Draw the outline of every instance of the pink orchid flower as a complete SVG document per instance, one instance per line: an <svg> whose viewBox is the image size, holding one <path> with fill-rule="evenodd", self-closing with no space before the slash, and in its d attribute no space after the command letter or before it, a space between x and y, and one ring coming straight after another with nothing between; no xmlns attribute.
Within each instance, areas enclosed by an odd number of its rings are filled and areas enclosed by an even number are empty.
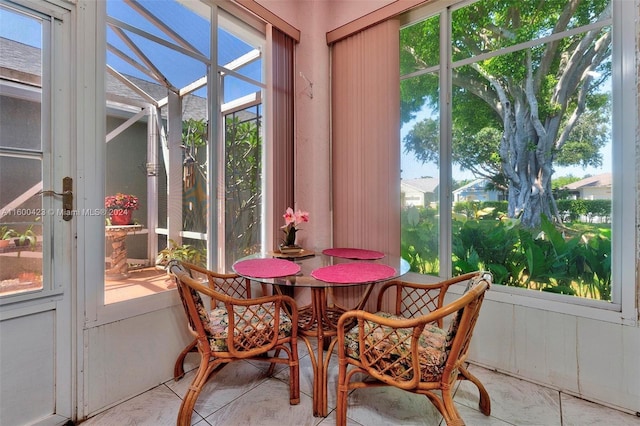
<svg viewBox="0 0 640 426"><path fill-rule="evenodd" d="M309 222L309 212L298 210L295 214L295 225L305 222Z"/></svg>
<svg viewBox="0 0 640 426"><path fill-rule="evenodd" d="M300 223L309 222L309 212L299 210L295 211L289 207L286 211L283 217L285 221L285 225L282 227L284 228L290 225L296 226L300 224Z"/></svg>
<svg viewBox="0 0 640 426"><path fill-rule="evenodd" d="M296 219L295 213L294 213L293 209L289 207L286 211L283 217L285 220L285 227L291 224L295 225Z"/></svg>

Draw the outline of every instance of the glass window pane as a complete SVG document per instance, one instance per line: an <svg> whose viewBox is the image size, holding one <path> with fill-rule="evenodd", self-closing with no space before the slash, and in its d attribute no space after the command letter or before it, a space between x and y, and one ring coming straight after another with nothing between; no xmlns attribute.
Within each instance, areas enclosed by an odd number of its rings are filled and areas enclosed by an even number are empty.
<svg viewBox="0 0 640 426"><path fill-rule="evenodd" d="M452 163L453 177L451 240L453 274L482 269L492 270L495 283L607 301L611 301L611 246L612 164L611 75L612 27L606 24L610 12L601 1L583 1L574 11L567 2L497 2L484 0L460 7L452 13L450 43L444 30L438 41L452 46L451 87L446 86L448 79L427 83L417 79L425 73L413 71L418 67L404 66L405 79L401 82L404 155L420 165L415 167L403 162L403 186L407 188L409 171L432 175L427 165L445 161ZM437 48L432 40L415 36L433 24L425 21L401 31L401 51L406 57L402 64L428 64ZM421 219L410 208L403 224L403 250L427 250L432 232L413 228ZM443 116L451 115L451 134L441 138L434 120L438 112L438 88L451 95L451 104L444 106ZM452 143L451 156L443 148L450 136ZM405 189L403 207L412 202ZM470 62L478 54L484 57Z"/></svg>
<svg viewBox="0 0 640 426"><path fill-rule="evenodd" d="M41 130L41 105L40 101L33 101L10 96L0 96L0 126L2 129L0 139L0 143L3 148L17 148L21 150L42 151Z"/></svg>
<svg viewBox="0 0 640 426"><path fill-rule="evenodd" d="M230 269L232 264L238 259L261 250L261 219L262 199L261 195L262 177L262 110L261 105L256 105L225 116L226 153L225 182L225 218L226 228L224 232L226 243L226 267Z"/></svg>
<svg viewBox="0 0 640 426"><path fill-rule="evenodd" d="M440 63L440 49L438 41L440 36L440 29L439 14L421 22L403 28L400 33L400 67L401 75L405 75L431 67L436 66Z"/></svg>
<svg viewBox="0 0 640 426"><path fill-rule="evenodd" d="M401 113L402 117L412 116L410 120L405 122L401 129L402 142L401 171L401 191L402 207L401 222L402 226L401 248L402 256L410 262L412 271L424 274L439 275L441 257L440 248L440 205L439 201L440 171L439 161L440 157L440 123L438 103L439 91L439 79L437 74L426 74L401 81L402 106L425 102L420 111L410 113L409 107Z"/></svg>
<svg viewBox="0 0 640 426"><path fill-rule="evenodd" d="M169 290L161 264L172 257L206 265L210 260L212 269L229 268L235 259L260 246L261 226L262 115L260 101L264 78L262 57L264 36L226 13L218 15L220 28L211 29L211 7L201 2L183 2L172 0L143 0L134 3L120 0L108 0L107 15L128 24L121 29L117 21L107 22L107 100L106 195L128 194L137 197L138 206L128 224L116 225L114 216L106 218L106 303L127 299L126 291L133 297L149 294L135 278L140 272L155 273L153 292ZM211 124L218 119L208 97L213 91L221 102L220 108L230 124L225 135L214 130L222 126ZM209 58L211 31L218 32L218 73ZM212 67L218 79L207 81L208 72ZM218 224L215 234L209 232L210 223ZM207 243L218 249L207 255ZM217 235L217 241L207 242L211 235ZM215 132L214 139L210 141L211 126Z"/></svg>
<svg viewBox="0 0 640 426"><path fill-rule="evenodd" d="M507 48L525 42L544 38L565 30L569 30L607 19L611 16L606 10L611 7L609 2L591 0L578 2L576 10L572 13L567 13L567 1L547 1L542 3L526 0L521 0L506 2L497 2L493 0L482 0L452 12L452 54L453 62Z"/></svg>
<svg viewBox="0 0 640 426"><path fill-rule="evenodd" d="M28 291L42 288L42 222L43 212L40 196L28 196L35 193L42 184L42 161L38 158L29 158L7 155L0 155L0 179L2 191L0 191L0 205L4 206L0 220L0 278L0 295L14 294L18 292Z"/></svg>
<svg viewBox="0 0 640 426"><path fill-rule="evenodd" d="M10 74L4 76L0 94L0 147L24 150L42 151L41 130L41 101L42 67L42 24L40 20L10 9L0 7L0 66Z"/></svg>
<svg viewBox="0 0 640 426"><path fill-rule="evenodd" d="M42 106L42 87L43 75L47 75L47 70L43 69L42 52L43 23L40 19L26 15L18 11L0 6L0 66L3 75L0 86L0 297L28 291L41 290L43 286L42 248L43 244L42 219L48 212L43 211L42 197L37 195L42 188L43 175Z"/></svg>

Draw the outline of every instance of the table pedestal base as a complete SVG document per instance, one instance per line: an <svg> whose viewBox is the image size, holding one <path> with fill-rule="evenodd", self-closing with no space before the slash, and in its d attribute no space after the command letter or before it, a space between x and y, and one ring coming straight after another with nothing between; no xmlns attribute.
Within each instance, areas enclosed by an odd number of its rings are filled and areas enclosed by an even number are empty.
<svg viewBox="0 0 640 426"><path fill-rule="evenodd" d="M112 280L119 280L129 278L129 271L128 258L126 244L126 237L131 232L142 228L142 225L124 225L122 226L108 226L105 233L112 244L112 251L111 255L110 266L105 275L106 278Z"/></svg>
<svg viewBox="0 0 640 426"><path fill-rule="evenodd" d="M336 326L339 318L347 309L337 306L328 306L327 299L328 288L311 287L311 305L299 309L298 333L307 346L314 374L313 386L313 415L317 417L326 417L328 413L328 368L331 356L336 343L337 330ZM361 309L373 287L369 285L355 309ZM315 354L310 341L310 339L316 338L317 346ZM323 354L326 349L327 355Z"/></svg>
<svg viewBox="0 0 640 426"><path fill-rule="evenodd" d="M127 253L125 240L127 235L126 230L120 230L116 231L109 231L109 237L112 242L111 262L110 267L106 272L106 278L115 280L127 278L129 275L128 270Z"/></svg>

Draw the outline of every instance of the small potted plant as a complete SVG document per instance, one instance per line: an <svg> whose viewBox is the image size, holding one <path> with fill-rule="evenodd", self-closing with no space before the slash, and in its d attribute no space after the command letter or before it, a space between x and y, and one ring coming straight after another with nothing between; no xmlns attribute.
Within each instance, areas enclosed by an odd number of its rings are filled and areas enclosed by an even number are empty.
<svg viewBox="0 0 640 426"><path fill-rule="evenodd" d="M37 239L36 235L32 229L33 225L29 225L29 227L22 233L18 232L14 232L15 239L14 240L16 247L31 246L32 250L35 247Z"/></svg>
<svg viewBox="0 0 640 426"><path fill-rule="evenodd" d="M131 224L131 218L133 210L137 210L139 208L138 203L138 199L135 195L129 194L118 193L116 194L105 197L105 207L109 212L111 225L127 225Z"/></svg>
<svg viewBox="0 0 640 426"><path fill-rule="evenodd" d="M7 226L0 226L0 248L2 248L7 247L10 243L11 238L15 235L15 231Z"/></svg>
<svg viewBox="0 0 640 426"><path fill-rule="evenodd" d="M206 266L206 251L202 249L199 249L188 244L178 245L173 239L169 239L169 246L159 252L156 259L156 265L160 268L166 268L169 261L173 259L187 262L201 266Z"/></svg>

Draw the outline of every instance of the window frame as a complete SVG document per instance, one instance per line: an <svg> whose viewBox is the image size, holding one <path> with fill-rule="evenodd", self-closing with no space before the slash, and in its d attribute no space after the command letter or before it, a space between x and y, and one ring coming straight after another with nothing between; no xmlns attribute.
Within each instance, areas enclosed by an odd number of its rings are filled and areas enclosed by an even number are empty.
<svg viewBox="0 0 640 426"><path fill-rule="evenodd" d="M63 36L56 29L56 19L62 20L63 14L54 7L33 7L21 4L14 4L1 1L0 6L8 12L40 22L41 60L40 76L41 81L39 86L20 81L0 80L0 96L33 103L39 105L40 134L39 149L8 146L0 146L0 155L25 160L39 161L41 173L41 189L53 187L53 172L51 160L53 146L52 137L54 131L52 99L51 86L61 83L59 78L54 81L56 77L53 68L53 57L63 56L65 51L60 40ZM46 242L54 240L54 217L55 211L51 197L42 197L40 206L35 210L41 210L42 242L40 263L42 280L39 287L16 292L0 293L0 307L14 304L59 297L62 293L62 285L55 282L53 274L53 265L45 260L51 257L51 248ZM39 192L30 197L37 196Z"/></svg>
<svg viewBox="0 0 640 426"><path fill-rule="evenodd" d="M624 224L635 224L638 196L636 179L623 179L623 170L627 176L637 176L636 131L638 125L636 115L633 120L623 116L622 112L637 110L638 89L635 83L637 39L633 38L637 13L632 2L612 0L613 11L612 16L613 35L612 66L612 163L621 166L612 168L613 182L612 219L612 302L607 302L561 295L503 286L494 286L487 296L489 300L627 325L636 326L638 322L636 274L636 232L624 232ZM440 116L441 139L440 158L440 181L445 183L439 186L439 198L443 203L449 201L452 182L451 163L451 108L445 101L451 98L450 53L450 26L452 11L474 2L468 1L440 0L415 9L403 15L401 29L435 15L440 15L440 40L441 64L423 71L438 70L441 76L440 80L444 87L441 91ZM440 235L440 253L451 253L451 212L441 208ZM450 254L446 262L440 262L440 277L451 276ZM416 274L416 278L424 276Z"/></svg>

